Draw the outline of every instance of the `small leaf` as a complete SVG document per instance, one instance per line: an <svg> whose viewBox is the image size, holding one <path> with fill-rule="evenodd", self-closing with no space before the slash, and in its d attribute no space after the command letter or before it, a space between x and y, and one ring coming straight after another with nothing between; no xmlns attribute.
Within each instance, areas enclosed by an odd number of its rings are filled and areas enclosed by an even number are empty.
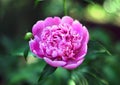
<svg viewBox="0 0 120 85"><path fill-rule="evenodd" d="M26 61L27 59L27 58L29 51L29 47L27 46L24 51L24 57Z"/></svg>
<svg viewBox="0 0 120 85"><path fill-rule="evenodd" d="M57 68L55 67L53 67L48 64L46 64L46 65L41 73L41 74L39 78L38 83L40 83L40 81L44 80L46 78L53 73L54 73Z"/></svg>

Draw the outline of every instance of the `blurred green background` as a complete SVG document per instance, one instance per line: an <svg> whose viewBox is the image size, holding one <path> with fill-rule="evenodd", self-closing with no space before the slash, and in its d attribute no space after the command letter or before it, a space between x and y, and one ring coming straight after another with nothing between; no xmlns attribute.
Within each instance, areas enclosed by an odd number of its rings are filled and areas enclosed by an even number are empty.
<svg viewBox="0 0 120 85"><path fill-rule="evenodd" d="M120 83L120 28L120 0L66 0L67 11L68 15L78 20L84 25L88 28L90 35L90 39L99 41L103 46L97 44L95 45L91 42L90 44L93 44L89 46L88 54L86 57L85 62L78 68L74 70L70 76L70 72L62 68L58 68L55 73L47 78L42 85L119 85ZM32 26L39 20L44 19L49 16L60 16L60 17L64 16L63 4L63 0L0 0L0 85L35 85L39 77L42 70L45 65L44 61L34 57L34 56L30 51L26 62L23 55L24 50L28 47L28 42L24 40L24 36L26 32L31 32ZM107 55L105 54L106 48L111 54L112 55Z"/></svg>

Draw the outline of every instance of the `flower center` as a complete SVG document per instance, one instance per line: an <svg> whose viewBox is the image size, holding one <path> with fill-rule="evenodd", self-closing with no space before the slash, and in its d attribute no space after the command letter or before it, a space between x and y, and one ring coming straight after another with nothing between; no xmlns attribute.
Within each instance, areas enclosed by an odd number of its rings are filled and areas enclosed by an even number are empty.
<svg viewBox="0 0 120 85"><path fill-rule="evenodd" d="M61 59L63 60L74 59L78 52L79 47L80 49L81 43L81 39L82 37L74 30L73 29L69 24L62 24L58 25L55 25L51 27L46 27L43 31L41 35L41 39L40 43L41 51L42 49L45 55L46 56L52 59Z"/></svg>

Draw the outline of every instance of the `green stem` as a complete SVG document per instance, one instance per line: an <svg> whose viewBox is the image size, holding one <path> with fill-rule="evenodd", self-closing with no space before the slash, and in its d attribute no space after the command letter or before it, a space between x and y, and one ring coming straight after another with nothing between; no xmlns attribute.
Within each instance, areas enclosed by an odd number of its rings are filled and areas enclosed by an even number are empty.
<svg viewBox="0 0 120 85"><path fill-rule="evenodd" d="M63 0L63 5L64 11L64 15L67 15L67 11L66 4L66 0Z"/></svg>

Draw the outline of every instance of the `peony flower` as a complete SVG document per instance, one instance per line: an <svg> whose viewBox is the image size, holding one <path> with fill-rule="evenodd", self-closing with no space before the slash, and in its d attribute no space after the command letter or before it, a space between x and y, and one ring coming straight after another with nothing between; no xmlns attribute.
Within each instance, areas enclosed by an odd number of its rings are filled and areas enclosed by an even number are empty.
<svg viewBox="0 0 120 85"><path fill-rule="evenodd" d="M68 69L74 69L80 65L82 63L87 52L87 44L89 39L89 35L88 31L85 26L81 26L83 25L77 20L74 20L70 17L69 16L66 16L62 17L62 19L58 17L53 17L55 18L49 17L44 20L41 20L39 21L33 26L32 31L34 38L29 41L30 50L37 56L42 59L43 59L50 65L54 67L62 67Z"/></svg>

